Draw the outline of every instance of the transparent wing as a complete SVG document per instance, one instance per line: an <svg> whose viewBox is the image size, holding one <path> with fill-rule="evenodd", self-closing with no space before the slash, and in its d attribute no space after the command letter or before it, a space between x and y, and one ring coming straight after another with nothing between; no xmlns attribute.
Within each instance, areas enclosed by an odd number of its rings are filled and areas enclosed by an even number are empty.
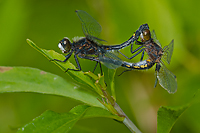
<svg viewBox="0 0 200 133"><path fill-rule="evenodd" d="M82 29L85 36L90 39L93 40L97 40L104 41L104 40L97 38L101 32L102 28L101 30L101 25L91 16L86 12L81 10L76 10L77 16L78 16L80 20L82 25Z"/></svg>
<svg viewBox="0 0 200 133"><path fill-rule="evenodd" d="M159 72L157 72L157 77L160 85L170 93L175 93L177 90L177 80L175 75L165 67L165 65L161 62L160 66L161 64L161 66L159 70Z"/></svg>
<svg viewBox="0 0 200 133"><path fill-rule="evenodd" d="M107 67L111 69L115 69L121 66L123 62L121 59L114 54L110 52L105 52L107 53L102 56L102 55L99 56L99 60Z"/></svg>
<svg viewBox="0 0 200 133"><path fill-rule="evenodd" d="M162 45L160 43L156 36L154 29L151 33L151 35L155 43L156 43L160 46Z"/></svg>
<svg viewBox="0 0 200 133"><path fill-rule="evenodd" d="M168 63L169 64L170 64L171 58L173 52L174 46L174 40L172 40L169 45L168 45L163 48L163 52L162 59Z"/></svg>

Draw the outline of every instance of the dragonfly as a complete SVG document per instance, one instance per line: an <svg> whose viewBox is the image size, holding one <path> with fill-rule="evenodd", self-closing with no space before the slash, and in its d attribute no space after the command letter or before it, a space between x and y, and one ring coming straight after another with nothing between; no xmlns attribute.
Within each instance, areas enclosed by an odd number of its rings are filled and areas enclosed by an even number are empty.
<svg viewBox="0 0 200 133"><path fill-rule="evenodd" d="M170 64L174 46L174 40L171 41L169 45L168 45L163 48L162 47L160 43L157 39L156 36L155 31L152 31L152 35L149 29L145 29L140 33L141 42L137 41L136 43L141 46L134 50L139 52L135 54L137 55L140 53L145 53L143 52L145 51L148 55L148 59L144 60L143 59L143 54L140 61L136 63L123 62L122 67L125 67L130 69L123 72L128 71L135 69L140 70L149 69L155 65L156 64L155 72L156 74L156 79L154 87L156 87L158 81L161 86L170 93L175 93L177 90L177 80L175 75L170 71L165 66L163 61L168 62L166 63Z"/></svg>
<svg viewBox="0 0 200 133"><path fill-rule="evenodd" d="M77 71L81 71L81 67L79 62L77 56L80 58L92 60L97 62L93 71L94 72L98 64L100 65L101 74L102 74L102 70L101 63L102 63L107 67L111 69L115 69L119 67L123 64L123 62L118 56L111 52L111 51L115 50L117 51L132 44L133 42L139 38L140 34L143 30L144 29L146 29L148 25L140 26L138 30L126 41L121 44L117 45L104 45L100 42L105 42L105 40L98 38L98 37L101 32L101 25L91 16L86 12L81 10L75 10L76 13L81 22L82 28L83 34L84 32L85 37L76 38L78 37L72 38L73 42L71 42L69 38L65 37L59 42L58 46L63 53L68 54L65 56L65 60L61 60L55 59L53 60L61 62L66 62L72 55L74 52L74 58L76 62L78 68L76 69L72 69L68 68L66 71L70 70Z"/></svg>

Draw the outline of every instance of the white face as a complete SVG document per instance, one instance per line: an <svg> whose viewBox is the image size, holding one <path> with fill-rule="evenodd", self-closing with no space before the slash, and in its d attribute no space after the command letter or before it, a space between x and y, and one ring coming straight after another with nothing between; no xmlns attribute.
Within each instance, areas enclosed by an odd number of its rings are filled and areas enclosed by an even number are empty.
<svg viewBox="0 0 200 133"><path fill-rule="evenodd" d="M58 45L58 46L60 50L61 50L64 54L66 50L64 48L60 42Z"/></svg>

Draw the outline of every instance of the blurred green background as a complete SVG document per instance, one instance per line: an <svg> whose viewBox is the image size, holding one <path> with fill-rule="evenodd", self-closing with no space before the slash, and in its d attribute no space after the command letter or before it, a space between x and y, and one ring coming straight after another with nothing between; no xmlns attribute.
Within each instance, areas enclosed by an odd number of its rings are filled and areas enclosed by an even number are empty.
<svg viewBox="0 0 200 133"><path fill-rule="evenodd" d="M154 88L155 77L153 68L147 71L133 71L125 73L121 76L115 76L117 98L117 102L129 117L138 127L141 131L151 133L156 132L157 109L162 105L171 106L176 106L183 105L190 101L196 92L200 87L200 71L199 67L200 63L199 59L200 55L200 18L199 11L200 0L187 0L183 1L179 0L150 0L123 0L61 0L57 1L39 0L0 0L0 66L25 66L38 68L61 76L72 82L70 77L49 61L42 55L32 48L26 42L27 37L32 40L41 48L50 49L60 52L57 46L58 42L64 37L72 38L76 36L83 36L80 22L75 13L77 9L86 11L98 21L102 27L102 31L101 38L107 40L107 44L118 44L125 41L138 29L141 24L148 23L151 30L155 30L157 37L163 46L168 45L174 38L175 46L171 64L165 66L177 76L178 90L174 95L170 94L158 85ZM67 98L55 96L29 93L8 93L4 94L0 94L0 133L15 133L17 128L22 126L41 114L46 110L52 110L58 112L67 112L73 107L81 103L77 101ZM93 118L79 121L71 132L79 132L80 128L87 132L129 132L124 125L112 120L104 118ZM200 133L200 104L195 104L188 109L178 120L171 132L187 132ZM80 59L80 63L84 71L94 70L95 62ZM121 51L130 57L130 48L126 48ZM119 68L116 73L119 74L125 69ZM107 72L107 68L103 67L106 76ZM69 60L74 63L74 57ZM131 61L138 61L138 58Z"/></svg>

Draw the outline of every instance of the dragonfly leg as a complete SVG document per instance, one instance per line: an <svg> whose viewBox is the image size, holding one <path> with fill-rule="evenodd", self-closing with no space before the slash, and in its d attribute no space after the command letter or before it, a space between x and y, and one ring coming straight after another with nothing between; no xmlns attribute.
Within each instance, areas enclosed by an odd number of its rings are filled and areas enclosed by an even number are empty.
<svg viewBox="0 0 200 133"><path fill-rule="evenodd" d="M154 86L154 89L157 85L158 80L157 75L160 69L161 66L158 62L156 65L156 70L155 68L156 74L156 78Z"/></svg>
<svg viewBox="0 0 200 133"><path fill-rule="evenodd" d="M119 53L125 57L125 58L130 59L131 59L137 55L141 52L141 50L133 56L131 57L130 58L125 55L119 51ZM132 54L136 52L144 46L141 46L139 47L133 51L132 52L132 47L131 50ZM132 45L131 44L131 46L132 46Z"/></svg>
<svg viewBox="0 0 200 133"><path fill-rule="evenodd" d="M132 70L125 70L118 75L119 76L120 76L125 72L130 71Z"/></svg>
<svg viewBox="0 0 200 133"><path fill-rule="evenodd" d="M98 64L99 64L101 73L101 76L103 76L102 67L100 62L98 60L93 71L93 74L95 70ZM104 82L107 87L107 84L104 80Z"/></svg>
<svg viewBox="0 0 200 133"><path fill-rule="evenodd" d="M129 58L131 59L138 55L139 54L143 51L144 51L144 48L141 49L141 50L136 53L136 54Z"/></svg>
<svg viewBox="0 0 200 133"><path fill-rule="evenodd" d="M138 45L143 45L145 43L138 41L137 40L135 44Z"/></svg>
<svg viewBox="0 0 200 133"><path fill-rule="evenodd" d="M94 70L95 71L97 66L99 62L97 61L93 71L92 71L94 74Z"/></svg>
<svg viewBox="0 0 200 133"><path fill-rule="evenodd" d="M132 54L136 52L142 48L143 46L143 45L139 47L133 51L133 45L131 45L131 52Z"/></svg>
<svg viewBox="0 0 200 133"><path fill-rule="evenodd" d="M95 70L98 64L99 64L101 73L101 75L103 75L101 63L98 61L97 62L93 71L93 74Z"/></svg>
<svg viewBox="0 0 200 133"><path fill-rule="evenodd" d="M73 52L74 51L71 52L67 55L65 56L65 60L61 61L63 60L54 59L50 61L53 61L66 62L71 56Z"/></svg>
<svg viewBox="0 0 200 133"><path fill-rule="evenodd" d="M156 74L156 80L155 79L154 89L157 85L158 79Z"/></svg>
<svg viewBox="0 0 200 133"><path fill-rule="evenodd" d="M136 53L136 54L129 58L130 57L127 57L124 55L127 59L131 59L138 55L139 54L143 51L144 51L144 48L142 49Z"/></svg>
<svg viewBox="0 0 200 133"><path fill-rule="evenodd" d="M155 71L159 72L161 66L159 62L158 64L157 62Z"/></svg>
<svg viewBox="0 0 200 133"><path fill-rule="evenodd" d="M101 73L101 75L103 75L101 63L99 62L100 69ZM107 87L107 84L106 85Z"/></svg>
<svg viewBox="0 0 200 133"><path fill-rule="evenodd" d="M100 65L101 76L102 75L103 75L101 64L99 60L98 60L94 57L87 56L83 56L79 55L80 58L87 59L94 61L96 61L97 62L94 68L93 72L93 74L98 64Z"/></svg>
<svg viewBox="0 0 200 133"><path fill-rule="evenodd" d="M74 55L74 56L78 69L72 69L68 68L65 72L69 71L67 70L77 71L81 71L81 67L79 63L78 59L76 55Z"/></svg>
<svg viewBox="0 0 200 133"><path fill-rule="evenodd" d="M142 61L144 56L144 51L143 49L142 55L140 61Z"/></svg>

